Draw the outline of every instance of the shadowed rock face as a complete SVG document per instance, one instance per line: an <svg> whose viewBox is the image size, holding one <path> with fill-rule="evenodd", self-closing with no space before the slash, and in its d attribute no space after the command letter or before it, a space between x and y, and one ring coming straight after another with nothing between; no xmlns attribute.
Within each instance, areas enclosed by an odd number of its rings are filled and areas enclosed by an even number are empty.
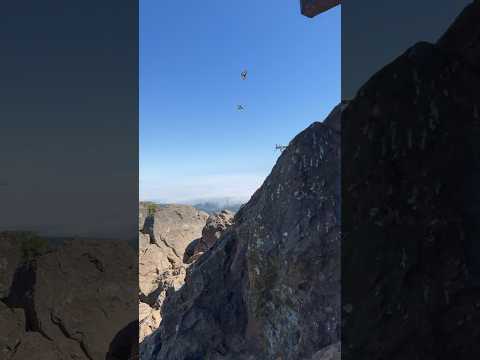
<svg viewBox="0 0 480 360"><path fill-rule="evenodd" d="M340 134L335 128L321 123L314 123L294 139L280 157L271 174L252 198L236 215L234 223L213 246L188 269L185 285L178 291L168 296L163 306L161 328L145 340L143 346L143 359L279 359L309 359L320 349L339 340L339 223L339 148Z"/></svg>
<svg viewBox="0 0 480 360"><path fill-rule="evenodd" d="M7 233L0 233L0 299L4 299L8 296L14 277L14 275L21 260L21 250L20 243L13 234Z"/></svg>
<svg viewBox="0 0 480 360"><path fill-rule="evenodd" d="M34 358L40 360L61 360L65 359L65 356L69 356L57 348L56 344L43 336L37 332L29 332L24 335L21 342L11 357L7 357L7 359L14 360L22 360ZM79 359L87 359L84 357L79 357Z"/></svg>
<svg viewBox="0 0 480 360"><path fill-rule="evenodd" d="M341 348L340 343L336 343L326 347L315 354L311 359L312 360L341 360Z"/></svg>
<svg viewBox="0 0 480 360"><path fill-rule="evenodd" d="M49 250L30 259L19 262L9 290L9 296L0 302L0 318L2 326L0 330L0 354L2 359L36 359L61 360L65 359L92 360L104 360L109 350L112 341L121 329L136 319L137 299L132 293L138 282L137 267L134 250L125 242L115 241L86 241L76 240L66 242L60 246ZM20 247L20 241L12 242Z"/></svg>
<svg viewBox="0 0 480 360"><path fill-rule="evenodd" d="M127 243L113 242L86 242L77 240L67 244L56 251L41 257L36 261L35 282L33 292L33 307L38 323L39 330L49 338L69 348L79 346L82 353L93 359L103 359L108 350L109 344L119 330L133 320L132 315L137 304L131 292L137 282L137 272L133 249L129 249Z"/></svg>
<svg viewBox="0 0 480 360"><path fill-rule="evenodd" d="M342 219L344 233L342 268L342 295L345 307L342 343L344 360L388 359L393 360L421 358L425 360L462 359L479 358L480 321L479 260L479 230L480 198L478 187L480 179L480 93L479 88L480 2L476 1L458 19L438 44L418 43L375 75L362 88L343 113L343 142L347 145L342 152L343 200Z"/></svg>
<svg viewBox="0 0 480 360"><path fill-rule="evenodd" d="M16 348L20 343L25 334L25 315L23 309L12 309L8 307L2 302L0 302L0 322L2 325L0 328L0 359L8 358L9 355L14 352Z"/></svg>

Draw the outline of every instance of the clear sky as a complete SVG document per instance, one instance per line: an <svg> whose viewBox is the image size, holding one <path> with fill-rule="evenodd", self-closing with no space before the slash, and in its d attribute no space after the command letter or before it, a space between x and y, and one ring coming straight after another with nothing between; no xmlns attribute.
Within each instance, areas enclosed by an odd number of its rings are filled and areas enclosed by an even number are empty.
<svg viewBox="0 0 480 360"><path fill-rule="evenodd" d="M279 155L274 149L275 144L287 144L295 135L315 121L321 121L340 99L340 7L333 9L312 19L300 15L299 0L252 0L236 1L214 0L196 1L160 0L141 0L140 6L140 199L168 202L187 202L199 199L224 198L247 200L269 173ZM248 79L242 82L240 75L243 69L248 69ZM237 111L237 104L244 105L245 111Z"/></svg>

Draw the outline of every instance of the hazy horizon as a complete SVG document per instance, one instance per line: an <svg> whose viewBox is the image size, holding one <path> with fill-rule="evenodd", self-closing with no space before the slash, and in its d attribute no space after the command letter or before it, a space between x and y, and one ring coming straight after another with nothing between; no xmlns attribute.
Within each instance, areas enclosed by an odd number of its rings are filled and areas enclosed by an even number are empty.
<svg viewBox="0 0 480 360"><path fill-rule="evenodd" d="M157 1L145 0L140 5L140 199L179 203L192 202L197 199L228 198L246 202L270 172L279 155L275 148L276 144L286 145L296 135L315 121L322 121L340 100L340 8L333 9L314 21L299 14L298 2L279 3L269 0L261 6L253 0L227 4L219 0L181 6L174 0ZM245 68L248 72L247 80L242 80L240 74ZM237 105L243 105L246 110L238 111Z"/></svg>
<svg viewBox="0 0 480 360"><path fill-rule="evenodd" d="M205 198L197 198L189 200L183 201L178 201L174 200L172 201L164 199L140 199L141 202L150 202L160 204L167 204L194 205L210 203L220 206L227 206L243 204L249 201L250 197L248 198L214 197L207 197Z"/></svg>

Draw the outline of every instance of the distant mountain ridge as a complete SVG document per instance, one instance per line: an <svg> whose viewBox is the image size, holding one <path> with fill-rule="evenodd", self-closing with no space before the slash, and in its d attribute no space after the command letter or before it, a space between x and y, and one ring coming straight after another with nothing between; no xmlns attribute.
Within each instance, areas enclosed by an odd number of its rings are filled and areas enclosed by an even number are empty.
<svg viewBox="0 0 480 360"><path fill-rule="evenodd" d="M243 204L239 202L226 204L221 204L216 202L212 202L208 201L210 202L204 202L193 204L192 206L199 210L205 211L206 212L210 214L215 213L221 212L223 210L228 210L235 213L238 211Z"/></svg>
<svg viewBox="0 0 480 360"><path fill-rule="evenodd" d="M237 200L223 199L207 199L205 200L198 200L187 202L176 202L179 204L189 205L201 211L208 213L209 215L220 212L223 210L228 210L234 213L238 211L245 202ZM142 204L153 204L159 207L165 207L165 206L174 203L169 203L161 201L141 201Z"/></svg>

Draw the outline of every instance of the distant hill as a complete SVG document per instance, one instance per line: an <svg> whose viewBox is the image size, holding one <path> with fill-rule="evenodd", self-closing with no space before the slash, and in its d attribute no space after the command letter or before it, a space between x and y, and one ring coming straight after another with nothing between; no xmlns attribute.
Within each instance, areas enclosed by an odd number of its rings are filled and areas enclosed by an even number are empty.
<svg viewBox="0 0 480 360"><path fill-rule="evenodd" d="M201 199L193 201L185 202L178 202L178 204L183 204L192 206L199 210L207 212L208 214L212 214L224 210L228 210L234 213L238 211L243 204L243 202L237 200L233 201L230 199L225 199L222 198L218 199ZM161 201L141 201L140 203L145 205L154 204L159 207L163 207L169 204Z"/></svg>
<svg viewBox="0 0 480 360"><path fill-rule="evenodd" d="M192 206L198 209L206 212L210 214L222 211L223 210L228 210L233 212L236 213L240 208L243 204L241 203L228 203L228 204L210 201L206 202L204 202L193 204Z"/></svg>

